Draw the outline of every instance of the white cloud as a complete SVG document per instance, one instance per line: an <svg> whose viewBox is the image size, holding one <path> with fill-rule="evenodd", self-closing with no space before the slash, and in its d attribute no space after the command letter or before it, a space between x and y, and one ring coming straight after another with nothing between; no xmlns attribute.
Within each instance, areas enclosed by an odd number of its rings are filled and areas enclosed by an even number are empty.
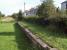
<svg viewBox="0 0 67 50"><path fill-rule="evenodd" d="M4 14L9 15L7 14L12 14L14 12L18 12L19 9L22 9L23 11L23 1L25 0L0 0L0 12L1 10Z"/></svg>
<svg viewBox="0 0 67 50"><path fill-rule="evenodd" d="M9 15L15 12L17 12L21 9L23 12L24 8L24 1L26 2L26 10L31 9L29 8L34 7L40 3L39 0L5 0L0 0L0 11L7 15Z"/></svg>
<svg viewBox="0 0 67 50"><path fill-rule="evenodd" d="M24 9L24 1L26 2L26 10L30 9L31 7L35 7L35 6L40 4L40 0L4 0L0 0L0 12L1 10L4 14L9 15L15 12L18 12L21 8L23 12ZM65 0L53 0L55 1L55 5L58 6L60 6L60 3L64 1Z"/></svg>

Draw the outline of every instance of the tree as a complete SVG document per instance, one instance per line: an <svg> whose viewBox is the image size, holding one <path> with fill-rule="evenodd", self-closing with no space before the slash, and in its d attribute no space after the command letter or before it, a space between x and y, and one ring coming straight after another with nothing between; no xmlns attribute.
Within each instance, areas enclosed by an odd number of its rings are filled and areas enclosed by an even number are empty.
<svg viewBox="0 0 67 50"><path fill-rule="evenodd" d="M13 17L15 20L17 18L18 14L19 13L14 13L10 16Z"/></svg>
<svg viewBox="0 0 67 50"><path fill-rule="evenodd" d="M42 4L38 7L37 15L40 17L42 17L46 18L54 16L55 8L53 2L53 0L47 0L45 3L45 0L44 0Z"/></svg>
<svg viewBox="0 0 67 50"><path fill-rule="evenodd" d="M46 8L46 4L44 3L42 3L38 8L37 15L40 17L45 17L43 16L48 17L48 13Z"/></svg>
<svg viewBox="0 0 67 50"><path fill-rule="evenodd" d="M2 14L2 18L3 17L6 15Z"/></svg>
<svg viewBox="0 0 67 50"><path fill-rule="evenodd" d="M5 15L4 14L0 12L0 17L4 17Z"/></svg>
<svg viewBox="0 0 67 50"><path fill-rule="evenodd" d="M56 8L56 10L55 15L57 19L58 17L61 18L62 17L62 13L60 9L58 8L60 7Z"/></svg>
<svg viewBox="0 0 67 50"><path fill-rule="evenodd" d="M0 12L0 20L1 22L1 18L5 16L5 15Z"/></svg>
<svg viewBox="0 0 67 50"><path fill-rule="evenodd" d="M18 14L17 13L18 17L17 19L19 20L17 21L21 21L23 17L23 14L21 10L20 10Z"/></svg>

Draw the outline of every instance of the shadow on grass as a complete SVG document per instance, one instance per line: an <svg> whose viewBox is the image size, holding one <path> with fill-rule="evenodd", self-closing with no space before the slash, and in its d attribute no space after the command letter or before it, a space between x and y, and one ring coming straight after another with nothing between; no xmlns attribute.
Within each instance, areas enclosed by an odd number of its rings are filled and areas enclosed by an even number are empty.
<svg viewBox="0 0 67 50"><path fill-rule="evenodd" d="M15 33L13 32L0 32L0 36L15 36Z"/></svg>
<svg viewBox="0 0 67 50"><path fill-rule="evenodd" d="M18 47L19 50L39 50L39 48L38 48L32 44L32 42L27 38L23 32L24 31L19 30L22 29L16 24L14 24L15 30L15 34L16 32L15 37L16 35L16 40Z"/></svg>
<svg viewBox="0 0 67 50"><path fill-rule="evenodd" d="M0 32L0 36L15 36L15 41L17 45L17 49L18 48L17 50L38 50L40 49L38 48L33 44L32 43L25 35L23 32L24 31L21 31L20 27L16 24L13 25L15 30L14 32Z"/></svg>

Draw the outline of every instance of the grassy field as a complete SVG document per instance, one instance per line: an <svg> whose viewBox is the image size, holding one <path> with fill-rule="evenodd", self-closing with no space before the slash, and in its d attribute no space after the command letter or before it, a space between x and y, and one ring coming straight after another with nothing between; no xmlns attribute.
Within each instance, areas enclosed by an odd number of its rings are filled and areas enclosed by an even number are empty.
<svg viewBox="0 0 67 50"><path fill-rule="evenodd" d="M22 33L22 32L19 28L15 23L0 23L0 50L40 50L32 44L29 40L29 38L28 40L24 33Z"/></svg>
<svg viewBox="0 0 67 50"><path fill-rule="evenodd" d="M34 32L35 35L39 37L45 42L46 42L53 47L58 48L58 50L67 50L67 35L63 34L65 33L62 33L58 32L60 33L53 31L55 32L51 32L49 28L50 27L45 27L38 25L30 23L24 22L20 22L20 23L33 32Z"/></svg>

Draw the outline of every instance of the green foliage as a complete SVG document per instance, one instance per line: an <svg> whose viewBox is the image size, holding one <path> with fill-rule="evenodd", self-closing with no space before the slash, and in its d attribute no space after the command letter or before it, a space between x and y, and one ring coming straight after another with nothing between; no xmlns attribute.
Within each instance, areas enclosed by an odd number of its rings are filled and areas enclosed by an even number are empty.
<svg viewBox="0 0 67 50"><path fill-rule="evenodd" d="M37 22L35 21L39 18L36 16L28 16L30 17L25 17L24 20L28 22L35 23Z"/></svg>
<svg viewBox="0 0 67 50"><path fill-rule="evenodd" d="M23 17L23 14L21 10L20 10L18 14L17 13L18 19L17 17L18 21L21 21Z"/></svg>
<svg viewBox="0 0 67 50"><path fill-rule="evenodd" d="M0 20L1 22L1 18L5 16L5 15L0 12Z"/></svg>
<svg viewBox="0 0 67 50"><path fill-rule="evenodd" d="M61 17L61 10L58 8L60 7L56 8L56 17Z"/></svg>
<svg viewBox="0 0 67 50"><path fill-rule="evenodd" d="M53 1L51 0L47 0L47 2L43 1L43 2L39 7L37 13L38 16L46 18L50 17L54 15L55 9L53 8L55 8L53 4Z"/></svg>
<svg viewBox="0 0 67 50"><path fill-rule="evenodd" d="M0 12L0 17L4 17L5 15Z"/></svg>
<svg viewBox="0 0 67 50"><path fill-rule="evenodd" d="M12 17L17 21L21 21L24 17L23 18L23 14L21 10L17 13L14 13L10 16Z"/></svg>
<svg viewBox="0 0 67 50"><path fill-rule="evenodd" d="M16 19L17 17L17 13L14 13L10 16Z"/></svg>
<svg viewBox="0 0 67 50"><path fill-rule="evenodd" d="M39 17L48 17L48 13L46 7L45 9L46 6L43 2L42 5L40 5L38 9L37 14Z"/></svg>

